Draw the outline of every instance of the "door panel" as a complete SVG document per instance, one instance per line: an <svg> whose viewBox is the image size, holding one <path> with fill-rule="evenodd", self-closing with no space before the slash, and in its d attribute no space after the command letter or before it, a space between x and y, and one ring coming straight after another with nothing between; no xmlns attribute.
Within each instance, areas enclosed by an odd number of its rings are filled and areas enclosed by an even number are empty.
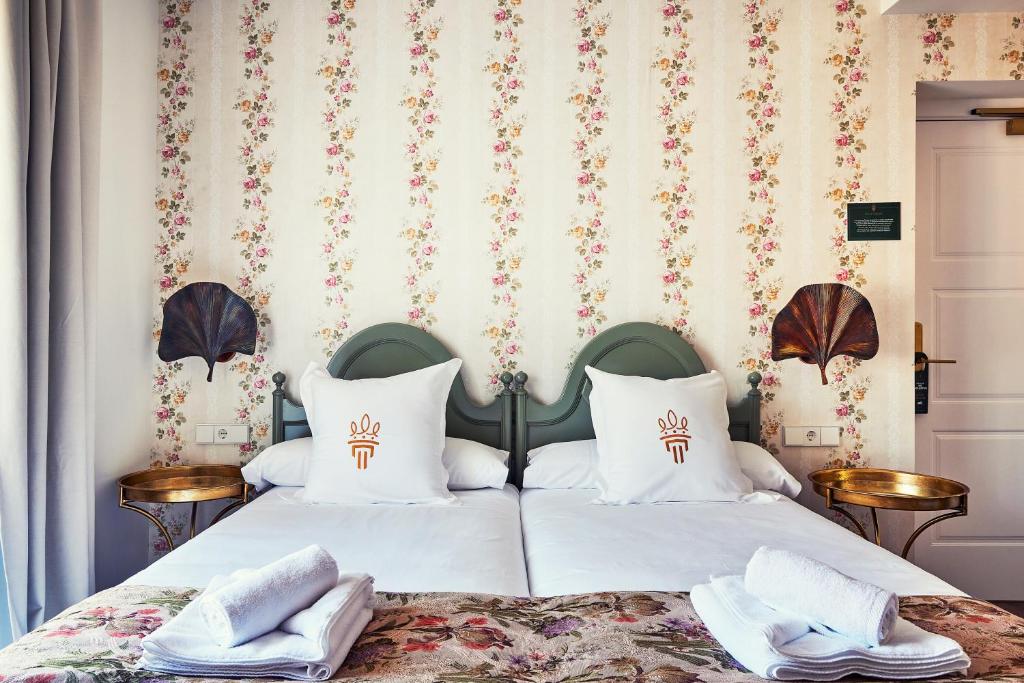
<svg viewBox="0 0 1024 683"><path fill-rule="evenodd" d="M926 531L914 546L913 561L974 596L997 600L1024 600L1024 357L1024 196L1020 181L1024 167L1024 137L1005 136L1005 122L997 121L918 122L917 131L916 314L924 329L923 350L932 358L956 358L957 365L930 365L929 414L916 416L916 469L962 481L971 487L967 517L944 521ZM917 524L934 515L917 514Z"/></svg>

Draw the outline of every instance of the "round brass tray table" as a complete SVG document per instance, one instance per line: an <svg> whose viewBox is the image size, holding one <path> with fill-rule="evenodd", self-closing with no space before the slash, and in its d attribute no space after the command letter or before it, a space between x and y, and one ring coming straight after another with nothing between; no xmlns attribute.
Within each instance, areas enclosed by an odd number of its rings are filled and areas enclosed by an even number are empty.
<svg viewBox="0 0 1024 683"><path fill-rule="evenodd" d="M164 524L149 511L131 503L192 503L189 538L195 537L198 502L238 498L218 513L211 521L211 525L222 519L225 515L248 501L250 486L243 480L240 466L228 465L184 465L179 466L151 468L126 475L118 480L119 494L119 507L137 512L151 521L162 534L170 549L175 547L170 534Z"/></svg>
<svg viewBox="0 0 1024 683"><path fill-rule="evenodd" d="M827 508L841 513L854 524L864 538L868 539L865 527L838 503L864 506L870 508L876 544L881 545L876 509L886 509L921 512L953 510L925 521L909 537L900 556L906 558L913 543L925 529L943 520L967 515L968 487L957 481L929 475L893 470L873 468L834 468L814 471L808 475L815 492L824 497Z"/></svg>

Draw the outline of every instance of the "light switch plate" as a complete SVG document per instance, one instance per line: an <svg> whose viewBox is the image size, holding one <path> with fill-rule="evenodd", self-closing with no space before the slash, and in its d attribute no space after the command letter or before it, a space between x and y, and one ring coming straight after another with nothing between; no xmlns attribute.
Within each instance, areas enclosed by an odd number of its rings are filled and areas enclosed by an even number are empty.
<svg viewBox="0 0 1024 683"><path fill-rule="evenodd" d="M836 447L840 445L840 428L836 426L831 426L827 427L819 427L820 441L820 445L824 447Z"/></svg>
<svg viewBox="0 0 1024 683"><path fill-rule="evenodd" d="M197 424L196 429L196 444L212 444L216 445L239 444L247 443L250 439L250 426L246 424Z"/></svg>

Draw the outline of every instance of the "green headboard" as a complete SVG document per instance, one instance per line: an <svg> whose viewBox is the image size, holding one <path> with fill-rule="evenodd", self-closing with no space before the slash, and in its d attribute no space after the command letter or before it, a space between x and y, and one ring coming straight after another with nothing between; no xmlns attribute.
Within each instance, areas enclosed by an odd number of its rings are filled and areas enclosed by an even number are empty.
<svg viewBox="0 0 1024 683"><path fill-rule="evenodd" d="M574 361L560 397L550 405L541 404L530 397L525 388L528 376L520 371L513 380L513 390L516 396L516 432L513 468L516 485L521 485L527 450L550 443L594 438L589 403L590 382L585 373L587 365L612 373L665 379L698 375L708 371L690 344L670 330L652 323L634 322L617 325L600 333L585 346ZM738 404L729 406L730 434L734 440L758 443L760 438L760 373L753 372L746 378L752 388Z"/></svg>
<svg viewBox="0 0 1024 683"><path fill-rule="evenodd" d="M413 371L450 360L453 356L437 339L421 329L401 323L384 323L367 328L351 336L335 354L326 367L332 376L347 379L386 377ZM510 386L513 377L507 372L501 378L505 390L488 405L480 406L469 398L461 373L455 379L448 399L446 415L446 435L473 440L506 450L512 450L513 426L513 397ZM273 443L311 435L303 407L287 396L284 389L285 375L279 371L274 376L272 435Z"/></svg>

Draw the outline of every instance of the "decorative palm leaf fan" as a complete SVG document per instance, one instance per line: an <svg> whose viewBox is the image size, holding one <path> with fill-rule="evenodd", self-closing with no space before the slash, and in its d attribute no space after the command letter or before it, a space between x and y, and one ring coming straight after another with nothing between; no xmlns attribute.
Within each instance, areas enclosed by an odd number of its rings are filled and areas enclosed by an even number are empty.
<svg viewBox="0 0 1024 683"><path fill-rule="evenodd" d="M873 358L878 351L879 341L875 316L868 300L854 288L838 283L824 283L802 286L790 301L777 315L772 326L772 360L779 361L796 357L807 363L815 363L820 367L822 384L827 384L826 366L831 359L842 354L863 360Z"/></svg>
<svg viewBox="0 0 1024 683"><path fill-rule="evenodd" d="M209 282L195 282L184 287L169 297L163 308L163 322L158 349L158 357L166 362L192 356L202 357L208 366L207 382L211 381L215 362L227 362L237 353L253 355L255 351L257 328L256 316L248 302L221 283Z"/></svg>

